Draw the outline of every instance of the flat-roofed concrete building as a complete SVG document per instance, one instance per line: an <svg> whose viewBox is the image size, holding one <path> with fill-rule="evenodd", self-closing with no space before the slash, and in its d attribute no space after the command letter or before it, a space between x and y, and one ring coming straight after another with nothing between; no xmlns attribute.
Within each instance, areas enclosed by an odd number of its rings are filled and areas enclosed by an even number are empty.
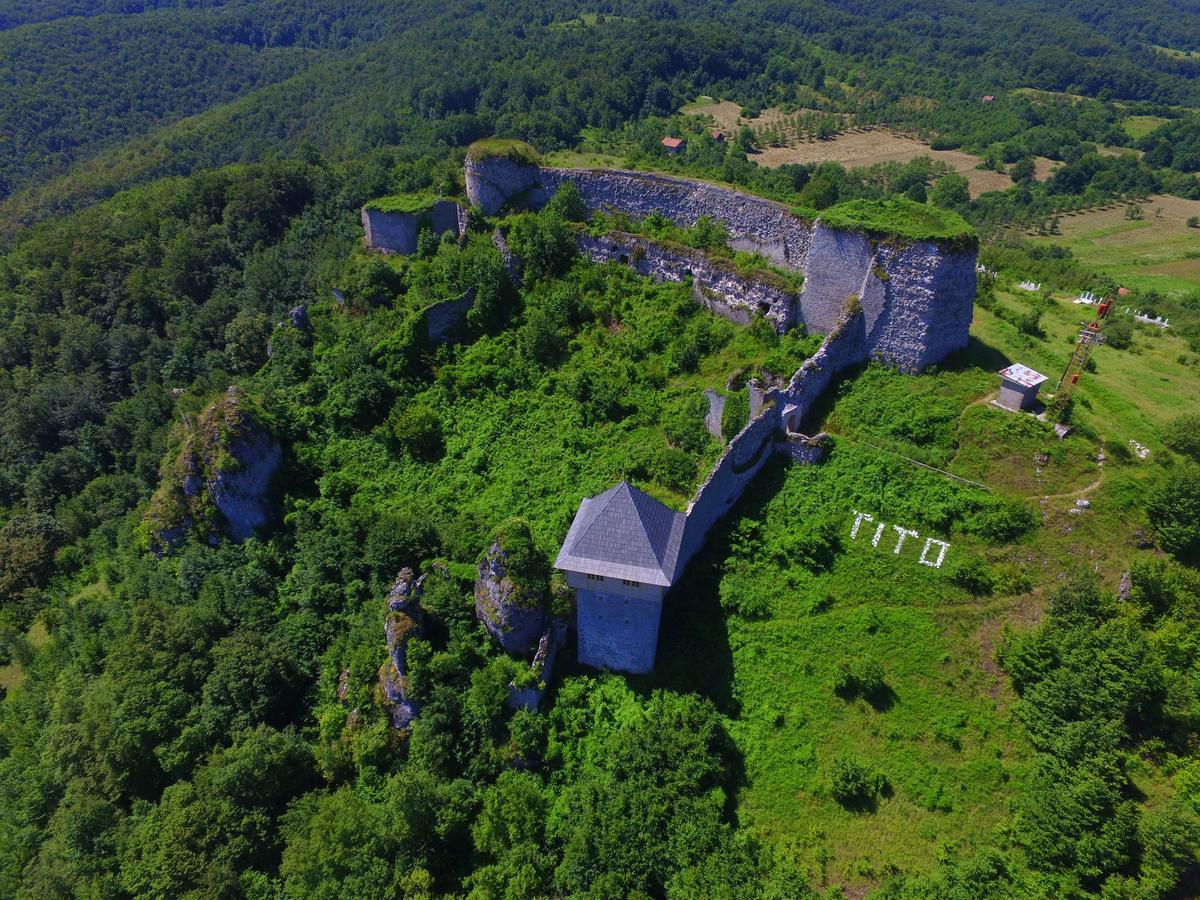
<svg viewBox="0 0 1200 900"><path fill-rule="evenodd" d="M1000 406L1014 411L1027 410L1035 403L1040 386L1047 380L1046 376L1020 363L1015 363L998 372L1002 382L1000 392L996 402Z"/></svg>
<svg viewBox="0 0 1200 900"><path fill-rule="evenodd" d="M582 501L554 566L566 573L568 584L577 591L578 658L582 664L632 673L648 673L654 666L663 597L675 578L686 517L624 481L607 491Z"/></svg>

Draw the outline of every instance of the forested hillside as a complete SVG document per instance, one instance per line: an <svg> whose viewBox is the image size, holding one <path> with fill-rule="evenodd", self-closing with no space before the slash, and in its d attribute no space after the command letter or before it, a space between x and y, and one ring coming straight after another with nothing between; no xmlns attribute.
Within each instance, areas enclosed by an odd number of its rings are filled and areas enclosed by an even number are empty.
<svg viewBox="0 0 1200 900"><path fill-rule="evenodd" d="M1187 0L782 2L520 2L0 0L0 426L0 897L499 898L1182 898L1200 894L1200 420L1193 410L1200 362L1200 16ZM409 257L364 247L362 204L419 214L440 197L463 203L466 145L488 135L524 138L483 147L555 165L621 166L733 186L845 227L902 250L938 225L979 262L969 345L917 375L867 363L840 375L805 420L829 436L822 465L766 464L667 595L654 672L633 677L581 667L568 636L547 683L485 630L475 581L503 546L510 589L552 617L571 614L571 595L551 567L581 500L624 480L681 511L750 414L749 380L780 386L822 347L823 335L715 315L692 280L660 284L621 262L593 263L578 243L618 231L796 291L804 276L735 247L722 224L589 211L570 187L539 211L465 209L462 237L418 221ZM1062 417L1071 430L993 406L999 368L1020 361L1057 379L1094 310L1076 299L1123 293ZM894 135L967 158L965 171L923 152L872 164L764 160L787 119L803 119L818 150L839 134ZM852 531L861 513L948 545L940 567L907 548ZM733 110L719 141L711 110ZM512 700L525 690L545 693L530 709Z"/></svg>
<svg viewBox="0 0 1200 900"><path fill-rule="evenodd" d="M584 9L555 1L481 8L477 4L356 2L320 9L279 0L76 20L9 31L15 103L0 105L0 133L15 135L2 171L5 192L33 191L6 205L6 218L25 220L154 176L311 148L339 156L394 142L416 150L458 145L486 133L515 134L545 149L574 144L583 125L610 127L637 115L668 113L702 92L764 107L794 96L797 85L828 79L854 83L878 106L916 95L946 102L1022 87L1165 104L1200 105L1194 33L1181 35L1180 16L1166 3L1139 10L1140 34L1136 37L1103 14L1076 16L1048 3L987 3L958 0L936 16L913 4L687 4L622 2ZM39 190L34 188L68 164L139 135L143 136ZM103 72L88 69L100 46L119 39L125 49L119 67L105 54ZM582 12L603 14L582 27L570 25ZM149 28L159 37L152 45L144 40ZM201 117L167 125L194 112Z"/></svg>

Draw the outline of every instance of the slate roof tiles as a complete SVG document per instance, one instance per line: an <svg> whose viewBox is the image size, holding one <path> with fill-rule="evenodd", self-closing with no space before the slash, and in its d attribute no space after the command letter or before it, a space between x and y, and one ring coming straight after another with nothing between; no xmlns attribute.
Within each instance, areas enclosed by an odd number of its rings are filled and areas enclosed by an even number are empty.
<svg viewBox="0 0 1200 900"><path fill-rule="evenodd" d="M556 568L587 574L618 578L669 587L675 575L686 516L673 510L624 481L607 491L582 501L556 562Z"/></svg>

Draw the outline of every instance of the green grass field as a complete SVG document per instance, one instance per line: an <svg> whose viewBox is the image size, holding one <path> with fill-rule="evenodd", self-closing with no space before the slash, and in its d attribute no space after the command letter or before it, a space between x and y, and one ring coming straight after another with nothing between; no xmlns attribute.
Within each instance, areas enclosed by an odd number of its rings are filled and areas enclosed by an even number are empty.
<svg viewBox="0 0 1200 900"><path fill-rule="evenodd" d="M1141 205L1143 219L1127 219L1124 205L1062 217L1060 223L1061 234L1035 238L1039 242L1060 244L1069 248L1079 260L1128 287L1182 293L1200 289L1200 229L1187 227L1187 221L1194 216L1200 216L1200 202L1168 196L1154 196Z"/></svg>
<svg viewBox="0 0 1200 900"><path fill-rule="evenodd" d="M993 407L1001 366L1019 360L1051 376L1050 389L1070 356L1070 340L1092 311L1060 295L1042 315L1042 337L1023 336L1005 319L977 307L969 351L934 374L907 376L874 366L844 379L818 414L837 440L834 452L822 467L777 466L759 477L669 601L654 683L705 694L719 703L743 762L737 793L737 816L765 841L805 866L813 886L837 885L856 897L897 871L929 872L944 855L1009 844L1012 800L1031 756L1022 727L1012 718L1010 685L994 658L1005 628L1024 630L1040 620L1047 590L1067 572L1086 565L1112 590L1138 544L1138 498L1169 458L1158 437L1164 424L1190 406L1197 375L1178 336L1138 326L1129 350L1100 346L1076 393L1076 433L1058 442L1048 423ZM924 523L930 512L921 498L952 485L964 502L985 496L1017 499L1035 511L1037 526L1014 541L987 541L958 524L940 532ZM830 795L832 761L847 754L884 775L891 786L872 809L846 809ZM839 665L866 656L882 663L888 692L881 699L843 698L833 687ZM829 519L839 538L831 559L817 565L788 554L796 535L818 519ZM972 564L991 572L993 592L973 595L955 580L955 571ZM872 548L869 525L849 539L856 508L889 522L886 538ZM940 570L919 564L924 537L945 538L951 546ZM1148 763L1139 775L1150 802L1164 775ZM1030 303L1033 295L999 290L999 303L1014 310ZM892 523L921 533L896 555ZM985 483L987 490L952 481L918 462ZM1131 438L1152 448L1144 462L1127 450Z"/></svg>
<svg viewBox="0 0 1200 900"><path fill-rule="evenodd" d="M1123 130L1133 139L1139 139L1169 121L1165 117L1146 115L1128 116L1122 123Z"/></svg>

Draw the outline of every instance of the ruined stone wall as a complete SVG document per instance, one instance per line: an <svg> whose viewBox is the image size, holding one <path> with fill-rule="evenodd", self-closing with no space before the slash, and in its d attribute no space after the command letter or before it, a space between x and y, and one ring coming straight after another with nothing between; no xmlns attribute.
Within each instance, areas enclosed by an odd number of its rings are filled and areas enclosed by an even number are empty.
<svg viewBox="0 0 1200 900"><path fill-rule="evenodd" d="M541 172L541 195L531 199L545 203L565 180L575 182L587 207L593 210L619 210L639 219L657 211L681 226L691 226L703 216L725 223L734 248L757 251L778 264L800 269L807 252L811 229L810 223L794 214L783 204L716 185L684 178L620 170L564 169L543 168Z"/></svg>
<svg viewBox="0 0 1200 900"><path fill-rule="evenodd" d="M466 192L471 204L478 207L486 215L494 215L507 205L519 207L540 208L547 200L542 184L542 169L533 165L500 157L491 157L481 160L476 160L469 156L464 160L464 172Z"/></svg>
<svg viewBox="0 0 1200 900"><path fill-rule="evenodd" d="M730 262L690 248L669 247L645 237L619 232L594 237L584 230L578 237L579 250L595 262L619 261L629 265L640 274L660 282L667 281L679 282L690 276L693 280L697 302L719 315L746 325L756 312L771 320L778 332L784 332L795 323L798 294L779 280L744 276L737 272Z"/></svg>
<svg viewBox="0 0 1200 900"><path fill-rule="evenodd" d="M656 174L618 170L541 168L503 158L491 158L479 161L467 158L464 169L468 198L490 216L506 205L539 210L566 180L574 182L589 210L617 210L639 218L658 211L678 224L689 227L704 215L726 224L734 248L757 251L779 264L801 269L807 250L812 226L780 203L700 181Z"/></svg>
<svg viewBox="0 0 1200 900"><path fill-rule="evenodd" d="M634 673L650 673L654 665L662 604L661 593L651 597L634 597L613 593L601 593L589 588L580 588L577 595L578 658L580 663L598 668Z"/></svg>
<svg viewBox="0 0 1200 900"><path fill-rule="evenodd" d="M865 315L856 303L845 304L842 316L814 356L810 357L793 376L788 386L777 393L777 401L780 405L781 427L792 432L803 433L805 428L804 420L815 402L827 388L837 373L868 361L870 349L866 334Z"/></svg>
<svg viewBox="0 0 1200 900"><path fill-rule="evenodd" d="M417 213L403 213L385 212L363 207L361 213L365 242L368 248L382 252L408 255L416 251L419 231L423 224L439 236L448 230L459 236L464 232L466 211L455 201L445 200L436 202L428 211Z"/></svg>
<svg viewBox="0 0 1200 900"><path fill-rule="evenodd" d="M682 573L684 566L702 547L709 531L735 504L749 483L779 448L778 439L780 432L779 409L775 406L768 406L737 435L730 441L689 504L676 574Z"/></svg>
<svg viewBox="0 0 1200 900"><path fill-rule="evenodd" d="M465 323L466 317L473 305L477 291L472 287L459 298L433 304L424 310L428 339L431 344L449 343L457 339Z"/></svg>
<svg viewBox="0 0 1200 900"><path fill-rule="evenodd" d="M873 239L861 233L829 229L817 223L805 267L805 287L800 299L800 318L813 333L829 333L840 318L848 297L859 297L869 355L906 372L916 372L966 345L972 316L975 285L975 251L948 252L931 243Z"/></svg>
<svg viewBox="0 0 1200 900"><path fill-rule="evenodd" d="M790 309L782 292L772 294L729 279L728 274L642 240L638 259L618 245L638 243L639 238L581 238L581 249L595 259L625 258L642 273L661 280L680 280L688 270L697 277L698 297L717 313L739 320L762 302L779 329L801 322L813 333L828 333L838 321L848 296L860 297L870 355L908 372L916 372L966 345L975 291L975 251L947 252L933 243L874 238L859 232L836 230L806 221L779 203L704 182L656 174L614 170L540 168L506 159L489 159L466 162L467 195L491 214L505 205L539 209L566 180L574 182L589 210L617 210L639 218L656 211L685 227L705 215L725 223L735 248L756 250L777 263L805 273L804 291Z"/></svg>
<svg viewBox="0 0 1200 900"><path fill-rule="evenodd" d="M878 246L877 255L881 270L888 276L884 283L886 312L870 333L872 356L907 372L918 372L968 345L976 285L975 252L947 252L930 243L893 244L884 241Z"/></svg>

